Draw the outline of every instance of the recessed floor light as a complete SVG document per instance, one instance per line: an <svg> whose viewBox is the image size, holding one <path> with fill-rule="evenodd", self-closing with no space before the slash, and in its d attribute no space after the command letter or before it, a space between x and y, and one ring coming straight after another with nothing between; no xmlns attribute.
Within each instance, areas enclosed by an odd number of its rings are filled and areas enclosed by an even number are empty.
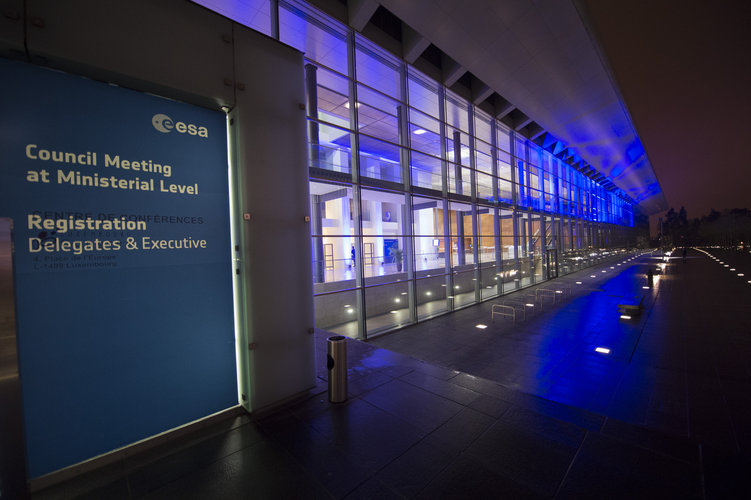
<svg viewBox="0 0 751 500"><path fill-rule="evenodd" d="M629 315L621 315L620 318L623 319L631 319L633 318Z"/></svg>
<svg viewBox="0 0 751 500"><path fill-rule="evenodd" d="M642 286L643 289L649 289L649 287L647 286Z"/></svg>
<svg viewBox="0 0 751 500"><path fill-rule="evenodd" d="M736 269L735 268L731 268L730 271L736 271Z"/></svg>
<svg viewBox="0 0 751 500"><path fill-rule="evenodd" d="M597 347L595 350L595 351L601 353L608 354L610 353L610 349L602 347Z"/></svg>
<svg viewBox="0 0 751 500"><path fill-rule="evenodd" d="M576 281L577 286L578 285L580 285L583 283L580 281Z"/></svg>
<svg viewBox="0 0 751 500"><path fill-rule="evenodd" d="M745 276L745 274L743 273L738 273L738 276L741 277Z"/></svg>
<svg viewBox="0 0 751 500"><path fill-rule="evenodd" d="M596 278L596 276L594 275L590 275L591 278Z"/></svg>
<svg viewBox="0 0 751 500"><path fill-rule="evenodd" d="M483 324L479 324L475 325L476 328L481 329L486 329L487 327L487 325Z"/></svg>

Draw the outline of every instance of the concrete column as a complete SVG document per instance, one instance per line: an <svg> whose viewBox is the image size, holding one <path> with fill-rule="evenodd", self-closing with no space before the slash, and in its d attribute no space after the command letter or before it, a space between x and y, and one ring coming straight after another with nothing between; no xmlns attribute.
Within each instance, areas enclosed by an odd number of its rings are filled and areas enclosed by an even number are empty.
<svg viewBox="0 0 751 500"><path fill-rule="evenodd" d="M461 136L459 131L453 131L453 139L455 182L455 189L457 194L463 194L461 160ZM456 224L457 250L458 266L466 265L464 235L464 217L463 212L457 210L455 218Z"/></svg>
<svg viewBox="0 0 751 500"><path fill-rule="evenodd" d="M306 112L308 117L307 124L308 146L308 164L318 168L320 161L319 134L319 123L316 121L318 112L317 97L317 67L310 63L305 65Z"/></svg>
<svg viewBox="0 0 751 500"><path fill-rule="evenodd" d="M314 283L323 283L325 280L325 267L323 245L323 237L315 237L313 240L313 249ZM311 195L311 231L313 235L322 235L322 222L323 204L319 195Z"/></svg>

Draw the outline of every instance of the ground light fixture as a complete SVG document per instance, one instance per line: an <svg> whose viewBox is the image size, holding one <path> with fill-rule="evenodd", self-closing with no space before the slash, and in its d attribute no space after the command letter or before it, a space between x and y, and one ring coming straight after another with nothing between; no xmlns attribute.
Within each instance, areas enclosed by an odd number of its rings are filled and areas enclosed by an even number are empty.
<svg viewBox="0 0 751 500"><path fill-rule="evenodd" d="M610 353L610 349L608 348L602 347L598 347L594 349L596 350L595 351L599 353L608 354Z"/></svg>
<svg viewBox="0 0 751 500"><path fill-rule="evenodd" d="M488 326L484 324L477 324L476 326L475 324L475 328L482 329L486 329Z"/></svg>
<svg viewBox="0 0 751 500"><path fill-rule="evenodd" d="M590 278L596 278L596 275L590 275Z"/></svg>
<svg viewBox="0 0 751 500"><path fill-rule="evenodd" d="M626 315L624 314L619 316L621 317L619 318L629 320L633 318L629 315Z"/></svg>
<svg viewBox="0 0 751 500"><path fill-rule="evenodd" d="M580 281L576 281L577 286L578 285L580 285L583 283Z"/></svg>

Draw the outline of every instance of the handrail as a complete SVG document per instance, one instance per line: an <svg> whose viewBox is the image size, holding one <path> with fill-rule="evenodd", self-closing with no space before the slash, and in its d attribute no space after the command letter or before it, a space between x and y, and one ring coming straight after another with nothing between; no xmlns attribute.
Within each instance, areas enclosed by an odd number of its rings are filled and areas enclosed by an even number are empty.
<svg viewBox="0 0 751 500"><path fill-rule="evenodd" d="M517 300L511 299L505 299L502 301L502 305L513 307L515 310L518 306L522 314L522 321L526 321L526 308L525 304Z"/></svg>
<svg viewBox="0 0 751 500"><path fill-rule="evenodd" d="M536 288L535 292L538 299L541 300L544 298L549 297L553 299L553 303L557 303L557 295L554 289L546 288Z"/></svg>
<svg viewBox="0 0 751 500"><path fill-rule="evenodd" d="M516 318L516 309L510 306L499 304L493 304L491 311L491 321L493 321L496 315L504 317L511 317L514 322Z"/></svg>

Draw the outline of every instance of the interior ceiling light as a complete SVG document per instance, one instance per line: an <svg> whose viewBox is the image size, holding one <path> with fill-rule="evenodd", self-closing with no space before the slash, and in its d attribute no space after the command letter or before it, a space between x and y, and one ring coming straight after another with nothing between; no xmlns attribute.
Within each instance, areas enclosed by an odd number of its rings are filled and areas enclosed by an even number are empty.
<svg viewBox="0 0 751 500"><path fill-rule="evenodd" d="M610 349L602 347L597 347L595 350L595 351L601 353L608 354L610 353Z"/></svg>
<svg viewBox="0 0 751 500"><path fill-rule="evenodd" d="M420 128L413 130L413 134L417 135L421 135L427 133L427 130Z"/></svg>

